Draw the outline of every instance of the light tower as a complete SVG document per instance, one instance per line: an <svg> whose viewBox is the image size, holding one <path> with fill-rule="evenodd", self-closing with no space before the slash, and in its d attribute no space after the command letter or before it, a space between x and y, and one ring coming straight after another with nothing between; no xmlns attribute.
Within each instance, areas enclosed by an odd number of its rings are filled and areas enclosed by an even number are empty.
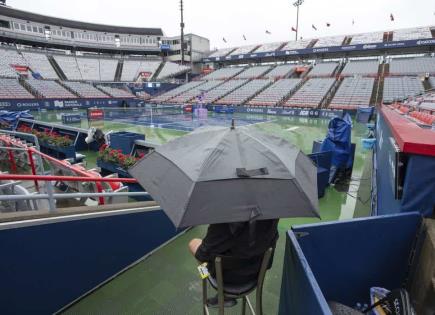
<svg viewBox="0 0 435 315"><path fill-rule="evenodd" d="M185 23L184 25L184 20L183 9L184 11L183 4L183 0L180 0L180 8L181 20L180 24L181 34L181 40L180 38L181 44L181 65L184 65L184 29Z"/></svg>
<svg viewBox="0 0 435 315"><path fill-rule="evenodd" d="M293 6L297 7L297 12L296 29L296 42L298 39L298 33L299 29L298 25L299 15L299 7L303 4L304 0L297 0L297 1L293 3Z"/></svg>

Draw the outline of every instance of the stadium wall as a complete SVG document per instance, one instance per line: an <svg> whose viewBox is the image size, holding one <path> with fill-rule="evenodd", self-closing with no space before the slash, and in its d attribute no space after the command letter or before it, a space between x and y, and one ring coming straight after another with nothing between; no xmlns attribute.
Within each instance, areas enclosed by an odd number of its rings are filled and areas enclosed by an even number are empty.
<svg viewBox="0 0 435 315"><path fill-rule="evenodd" d="M128 98L124 99L116 98L111 99L106 98L102 99L24 99L4 100L0 100L0 110L32 110L45 109L49 110L58 109L80 108L99 107L119 107L125 105L132 106L136 106L142 101L138 99L130 99Z"/></svg>

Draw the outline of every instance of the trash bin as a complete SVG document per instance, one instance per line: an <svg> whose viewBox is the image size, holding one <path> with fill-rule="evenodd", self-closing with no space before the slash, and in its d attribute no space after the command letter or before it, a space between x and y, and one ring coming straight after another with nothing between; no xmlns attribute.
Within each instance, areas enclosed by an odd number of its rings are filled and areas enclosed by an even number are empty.
<svg viewBox="0 0 435 315"><path fill-rule="evenodd" d="M354 308L358 303L370 305L369 292L371 287L383 287L390 290L402 287L404 283L409 285L409 276L412 269L412 257L417 257L419 253L414 253L418 237L421 232L422 218L420 213L413 213L357 219L345 221L298 226L287 232L286 237L286 244L279 309L279 315L306 314L332 314L327 303L333 301L341 303Z"/></svg>
<svg viewBox="0 0 435 315"><path fill-rule="evenodd" d="M110 147L116 150L121 150L123 154L130 154L133 148L134 144L136 140L145 140L145 135L131 132L122 131L120 132L115 132L110 134Z"/></svg>
<svg viewBox="0 0 435 315"><path fill-rule="evenodd" d="M370 120L372 116L374 107L358 107L357 111L356 120L357 122L364 123L368 123Z"/></svg>

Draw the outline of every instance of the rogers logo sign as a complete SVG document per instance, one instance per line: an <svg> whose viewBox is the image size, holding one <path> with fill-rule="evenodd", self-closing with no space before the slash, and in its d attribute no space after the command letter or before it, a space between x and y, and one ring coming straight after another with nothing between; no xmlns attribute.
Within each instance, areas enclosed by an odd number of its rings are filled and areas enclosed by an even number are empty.
<svg viewBox="0 0 435 315"><path fill-rule="evenodd" d="M430 39L428 40L420 40L416 42L418 46L419 45L425 45L430 44L428 45L433 44L435 44L435 39Z"/></svg>

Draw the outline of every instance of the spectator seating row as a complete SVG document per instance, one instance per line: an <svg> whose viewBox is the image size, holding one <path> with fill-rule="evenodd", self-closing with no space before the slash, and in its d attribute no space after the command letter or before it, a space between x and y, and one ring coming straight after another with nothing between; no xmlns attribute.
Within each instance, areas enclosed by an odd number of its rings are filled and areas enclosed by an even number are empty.
<svg viewBox="0 0 435 315"><path fill-rule="evenodd" d="M151 99L151 102L159 103L163 103L167 101L168 101L174 97L179 95L189 90L199 86L205 83L204 81L192 81L178 87Z"/></svg>
<svg viewBox="0 0 435 315"><path fill-rule="evenodd" d="M43 80L27 80L26 82L37 92L43 97L46 98L76 98L76 96L59 84L55 81Z"/></svg>
<svg viewBox="0 0 435 315"><path fill-rule="evenodd" d="M0 78L0 99L25 99L34 98L34 96L30 93L15 79Z"/></svg>
<svg viewBox="0 0 435 315"><path fill-rule="evenodd" d="M251 81L239 88L217 101L216 104L239 105L243 104L271 83L271 81L264 79L258 79Z"/></svg>
<svg viewBox="0 0 435 315"><path fill-rule="evenodd" d="M308 74L309 77L326 77L330 76L334 73L337 68L339 64L338 62L329 62L325 63L318 63L314 65L312 69Z"/></svg>
<svg viewBox="0 0 435 315"><path fill-rule="evenodd" d="M253 52L255 53L272 52L277 50L285 43L281 42L277 42L273 43L267 43L262 45L257 49Z"/></svg>
<svg viewBox="0 0 435 315"><path fill-rule="evenodd" d="M29 66L34 73L38 73L45 79L52 79L54 80L59 79L58 76L50 63L46 54L40 53L27 52L23 51L22 54L23 56L26 60Z"/></svg>
<svg viewBox="0 0 435 315"><path fill-rule="evenodd" d="M352 37L351 41L351 45L361 44L372 43L379 43L383 42L384 32L374 32L370 33L357 34L350 36Z"/></svg>
<svg viewBox="0 0 435 315"><path fill-rule="evenodd" d="M431 31L429 27L416 27L418 28L400 29L393 32L393 41L410 40L421 39L425 39L432 38L432 36Z"/></svg>
<svg viewBox="0 0 435 315"><path fill-rule="evenodd" d="M345 37L341 35L342 36L337 36L323 37L319 38L317 42L315 43L314 47L323 47L336 46L340 46L343 44Z"/></svg>
<svg viewBox="0 0 435 315"><path fill-rule="evenodd" d="M208 56L211 57L223 57L227 55L232 52L235 48L233 47L229 48L225 48L217 50L210 55Z"/></svg>
<svg viewBox="0 0 435 315"><path fill-rule="evenodd" d="M285 44L281 50L292 50L308 48L306 47L311 43L312 39L303 39L301 40L295 41L291 41L286 44L286 46Z"/></svg>
<svg viewBox="0 0 435 315"><path fill-rule="evenodd" d="M284 78L290 75L294 72L296 65L292 64L281 64L272 69L272 70L265 75L265 77L272 78Z"/></svg>
<svg viewBox="0 0 435 315"><path fill-rule="evenodd" d="M206 93L203 98L202 101L203 103L208 104L212 103L225 96L235 90L239 88L248 82L248 80L242 79L238 80L229 80ZM198 101L197 99L192 101L194 103L199 103L199 99Z"/></svg>
<svg viewBox="0 0 435 315"><path fill-rule="evenodd" d="M121 81L127 82L131 82L136 81L140 73L147 73L149 79L153 78L152 77L159 67L161 63L160 61L142 60L125 60L123 64L122 74L121 77Z"/></svg>
<svg viewBox="0 0 435 315"><path fill-rule="evenodd" d="M68 81L64 81L63 84L83 98L109 98L109 96L96 88L92 85L87 83L77 82Z"/></svg>
<svg viewBox="0 0 435 315"><path fill-rule="evenodd" d="M118 98L134 98L135 96L130 92L126 90L109 86L98 85L97 87L102 90L106 93L113 97Z"/></svg>
<svg viewBox="0 0 435 315"><path fill-rule="evenodd" d="M0 49L0 76L9 77L18 77L18 75L14 68L13 69L12 65L27 66L27 62L26 61L17 51L18 50L10 49Z"/></svg>
<svg viewBox="0 0 435 315"><path fill-rule="evenodd" d="M53 58L54 58L56 62L62 70L68 80L81 80L83 79L75 57L71 56L54 55Z"/></svg>
<svg viewBox="0 0 435 315"><path fill-rule="evenodd" d="M203 84L193 88L175 97L168 101L168 103L172 103L176 104L185 103L195 99L202 94L204 96L209 91L224 83L224 81L219 80L215 80L213 81L209 81Z"/></svg>
<svg viewBox="0 0 435 315"><path fill-rule="evenodd" d="M269 87L253 98L248 104L255 106L276 106L280 103L294 91L299 85L301 81L300 79L296 79L284 79L278 80L273 84Z"/></svg>
<svg viewBox="0 0 435 315"><path fill-rule="evenodd" d="M377 75L379 70L379 61L377 60L350 60L345 66L341 73L341 75L345 76L362 75Z"/></svg>
<svg viewBox="0 0 435 315"><path fill-rule="evenodd" d="M389 73L395 75L395 74L402 75L422 75L428 73L435 74L435 57L419 57L415 58L395 58L391 59L389 69Z"/></svg>
<svg viewBox="0 0 435 315"><path fill-rule="evenodd" d="M237 55L250 53L254 51L259 45L249 45L247 46L243 46L238 48L229 54L232 56L233 55Z"/></svg>
<svg viewBox="0 0 435 315"><path fill-rule="evenodd" d="M341 84L331 102L328 108L339 109L354 109L361 106L369 106L375 80L374 78L368 78L357 77L353 78L344 78Z"/></svg>
<svg viewBox="0 0 435 315"><path fill-rule="evenodd" d="M191 68L188 66L180 65L176 63L167 61L163 66L157 78L159 80L176 76L185 72L189 70Z"/></svg>
<svg viewBox="0 0 435 315"><path fill-rule="evenodd" d="M77 64L82 78L82 80L95 81L114 81L116 69L117 69L118 61L117 59L89 58L81 57L76 57Z"/></svg>
<svg viewBox="0 0 435 315"><path fill-rule="evenodd" d="M430 77L429 79L429 83L432 89L435 89L435 77Z"/></svg>
<svg viewBox="0 0 435 315"><path fill-rule="evenodd" d="M201 78L201 80L217 80L228 79L233 77L238 74L244 70L244 67L224 67L226 68L221 68L212 72Z"/></svg>
<svg viewBox="0 0 435 315"><path fill-rule="evenodd" d="M298 91L285 102L284 106L299 107L305 108L309 107L313 108L317 108L322 102L336 82L336 78L313 78L306 81Z"/></svg>
<svg viewBox="0 0 435 315"><path fill-rule="evenodd" d="M235 76L236 79L250 79L262 77L263 75L271 69L271 66L252 66L254 67L249 67L247 68L242 72Z"/></svg>
<svg viewBox="0 0 435 315"><path fill-rule="evenodd" d="M383 96L383 102L388 103L392 102L406 99L410 96L414 96L420 94L424 92L424 88L421 80L417 77L387 77L384 79Z"/></svg>
<svg viewBox="0 0 435 315"><path fill-rule="evenodd" d="M425 113L416 111L412 111L409 115L415 120L420 123L424 123L423 124L432 126L435 122L435 115Z"/></svg>

